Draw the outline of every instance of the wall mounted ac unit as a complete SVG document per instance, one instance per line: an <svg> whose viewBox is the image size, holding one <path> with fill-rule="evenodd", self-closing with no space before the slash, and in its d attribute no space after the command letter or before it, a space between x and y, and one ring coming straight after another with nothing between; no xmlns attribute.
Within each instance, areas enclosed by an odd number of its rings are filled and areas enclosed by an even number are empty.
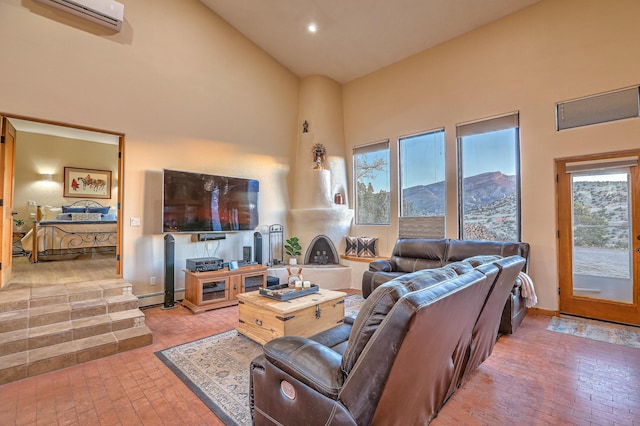
<svg viewBox="0 0 640 426"><path fill-rule="evenodd" d="M107 27L120 32L124 16L124 5L112 0L37 0L43 3Z"/></svg>

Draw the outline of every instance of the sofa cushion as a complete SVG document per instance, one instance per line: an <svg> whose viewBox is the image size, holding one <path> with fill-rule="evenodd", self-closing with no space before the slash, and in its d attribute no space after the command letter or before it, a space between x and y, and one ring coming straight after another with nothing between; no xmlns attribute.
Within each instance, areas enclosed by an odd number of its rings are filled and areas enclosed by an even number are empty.
<svg viewBox="0 0 640 426"><path fill-rule="evenodd" d="M422 270L411 273L404 274L398 277L393 279L393 282L397 282L404 283L409 289L411 291L421 290L450 279L456 278L459 274L454 268L444 268Z"/></svg>
<svg viewBox="0 0 640 426"><path fill-rule="evenodd" d="M486 255L499 255L503 257L507 257L513 255L520 255L520 243L516 242L480 241L482 240L462 240L450 239L445 261L447 263L463 260L479 254Z"/></svg>
<svg viewBox="0 0 640 426"><path fill-rule="evenodd" d="M347 376L356 362L360 354L380 324L392 308L396 301L409 292L408 286L401 282L396 282L392 280L376 288L366 300L360 310L352 327L346 349L344 350L341 369Z"/></svg>
<svg viewBox="0 0 640 426"><path fill-rule="evenodd" d="M414 272L423 269L429 269L438 268L443 266L443 262L438 259L431 259L411 258L391 256L391 260L396 266L396 271L407 273L408 272Z"/></svg>
<svg viewBox="0 0 640 426"><path fill-rule="evenodd" d="M467 260L463 261L460 261L451 263L446 265L441 268L444 269L451 269L453 270L459 275L472 271L476 265L475 265L471 263Z"/></svg>
<svg viewBox="0 0 640 426"><path fill-rule="evenodd" d="M466 259L464 261L473 266L474 268L478 266L497 261L504 258L503 256L497 255L480 255L476 256L473 256Z"/></svg>
<svg viewBox="0 0 640 426"><path fill-rule="evenodd" d="M402 238L397 240L393 250L393 256L411 258L419 258L437 260L443 261L446 253L448 239L405 238Z"/></svg>

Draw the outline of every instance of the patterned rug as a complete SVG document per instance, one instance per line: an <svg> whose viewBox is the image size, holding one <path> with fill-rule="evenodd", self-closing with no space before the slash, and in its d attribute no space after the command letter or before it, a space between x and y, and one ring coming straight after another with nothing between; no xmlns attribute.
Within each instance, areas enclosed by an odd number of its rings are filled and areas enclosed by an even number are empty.
<svg viewBox="0 0 640 426"><path fill-rule="evenodd" d="M227 425L251 425L251 418L249 410L249 366L251 360L262 353L262 346L233 330L225 332L156 352L156 356L177 376ZM364 301L360 295L350 295L345 298L345 315L355 315Z"/></svg>
<svg viewBox="0 0 640 426"><path fill-rule="evenodd" d="M547 330L576 336L613 344L635 348L640 348L640 327L628 326L587 319L565 316L553 317L548 325Z"/></svg>

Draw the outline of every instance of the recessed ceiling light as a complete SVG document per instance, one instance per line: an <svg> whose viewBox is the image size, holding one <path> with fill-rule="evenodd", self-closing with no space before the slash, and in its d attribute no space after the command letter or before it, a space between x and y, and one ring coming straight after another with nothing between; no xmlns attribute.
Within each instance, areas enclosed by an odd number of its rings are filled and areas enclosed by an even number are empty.
<svg viewBox="0 0 640 426"><path fill-rule="evenodd" d="M308 25L308 31L312 33L318 32L317 31L317 27L315 23L312 23Z"/></svg>

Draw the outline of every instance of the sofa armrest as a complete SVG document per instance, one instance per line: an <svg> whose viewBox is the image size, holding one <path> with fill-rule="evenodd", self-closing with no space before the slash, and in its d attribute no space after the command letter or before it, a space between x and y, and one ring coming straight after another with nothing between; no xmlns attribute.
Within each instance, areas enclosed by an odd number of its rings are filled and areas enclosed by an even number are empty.
<svg viewBox="0 0 640 426"><path fill-rule="evenodd" d="M296 336L288 336L274 339L265 344L263 348L265 358L273 365L306 385L335 400L345 378L341 369L342 356L333 350L313 340Z"/></svg>
<svg viewBox="0 0 640 426"><path fill-rule="evenodd" d="M369 263L369 271L380 272L391 272L395 270L395 265L392 261L388 260L374 260Z"/></svg>

